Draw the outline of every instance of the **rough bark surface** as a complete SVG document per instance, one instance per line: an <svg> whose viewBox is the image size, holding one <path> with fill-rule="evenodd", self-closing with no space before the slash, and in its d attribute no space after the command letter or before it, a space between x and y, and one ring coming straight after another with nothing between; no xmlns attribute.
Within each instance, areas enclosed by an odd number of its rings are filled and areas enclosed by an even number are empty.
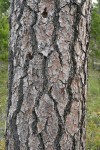
<svg viewBox="0 0 100 150"><path fill-rule="evenodd" d="M11 14L9 19L10 27L10 37L9 60L9 86L8 109L7 117L6 148L8 150L85 150L85 109L87 85L87 54L89 38L90 3L90 0L11 0Z"/></svg>

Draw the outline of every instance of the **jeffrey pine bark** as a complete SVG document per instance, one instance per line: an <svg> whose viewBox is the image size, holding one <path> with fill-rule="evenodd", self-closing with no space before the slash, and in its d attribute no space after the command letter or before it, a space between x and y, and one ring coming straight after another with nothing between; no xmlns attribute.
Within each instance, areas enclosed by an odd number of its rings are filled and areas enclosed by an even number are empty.
<svg viewBox="0 0 100 150"><path fill-rule="evenodd" d="M10 10L11 9L9 22L10 22L9 64L9 89L8 104L7 121L6 144L6 149L9 150L85 150L85 109L87 85L87 54L89 39L90 5L90 0L11 0Z"/></svg>

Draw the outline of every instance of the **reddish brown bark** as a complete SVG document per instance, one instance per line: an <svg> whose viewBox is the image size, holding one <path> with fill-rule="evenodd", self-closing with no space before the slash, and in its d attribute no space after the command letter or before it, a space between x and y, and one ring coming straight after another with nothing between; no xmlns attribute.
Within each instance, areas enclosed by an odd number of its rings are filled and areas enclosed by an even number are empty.
<svg viewBox="0 0 100 150"><path fill-rule="evenodd" d="M16 0L17 1L11 0L10 31L10 38L9 61L9 92L8 103L7 126L7 131L6 144L7 150L85 150L85 109L87 85L87 54L89 38L90 5L90 0L79 0L75 1L69 0L21 0L22 1Z"/></svg>

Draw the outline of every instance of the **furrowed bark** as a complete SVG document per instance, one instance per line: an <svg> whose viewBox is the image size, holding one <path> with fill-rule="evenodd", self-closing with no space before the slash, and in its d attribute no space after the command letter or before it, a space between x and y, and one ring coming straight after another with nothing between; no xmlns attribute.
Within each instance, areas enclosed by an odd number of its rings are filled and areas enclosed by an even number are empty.
<svg viewBox="0 0 100 150"><path fill-rule="evenodd" d="M90 0L76 0L78 1L70 0L12 0L10 8L11 12L9 20L10 26L9 60L9 88L8 105L7 120L6 143L6 149L9 150L85 150L85 123L86 103L87 81L87 55L89 39L90 8L91 7Z"/></svg>

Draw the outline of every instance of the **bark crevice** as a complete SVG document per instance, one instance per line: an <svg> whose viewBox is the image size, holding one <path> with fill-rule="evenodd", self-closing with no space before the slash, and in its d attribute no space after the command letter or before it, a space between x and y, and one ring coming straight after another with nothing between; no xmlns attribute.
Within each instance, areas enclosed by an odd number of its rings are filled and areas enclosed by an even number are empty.
<svg viewBox="0 0 100 150"><path fill-rule="evenodd" d="M30 26L30 34L31 40L32 52L32 56L33 58L35 53L36 55L38 48L38 43L36 37L35 28L34 30L34 25L36 25L37 21L37 12L36 11L32 12L31 10L33 16L32 20L33 18L32 23Z"/></svg>
<svg viewBox="0 0 100 150"><path fill-rule="evenodd" d="M38 119L37 115L35 111L35 108L32 112L32 120L33 118L32 126L32 130L33 134L37 134L38 132L37 127Z"/></svg>
<svg viewBox="0 0 100 150"><path fill-rule="evenodd" d="M49 90L48 94L50 98L53 102L54 104L54 108L56 115L58 119L58 131L55 139L54 140L54 149L57 150L61 150L60 142L63 134L64 132L64 126L63 121L60 115L57 105L58 103L57 102L53 97L51 93L52 87L51 90Z"/></svg>
<svg viewBox="0 0 100 150"><path fill-rule="evenodd" d="M38 150L36 149L43 150L47 149L58 150L62 150L67 148L69 150L84 150L85 148L84 140L85 114L86 89L87 79L87 74L86 70L87 62L87 56L88 42L89 38L87 34L89 34L89 21L87 16L89 11L89 1L87 0L80 1L70 0L69 2L64 0L28 0L16 1L12 0L11 5L11 14L9 20L10 27L11 31L11 50L9 50L9 82L8 109L9 113L7 115L8 119L6 145L8 150L12 149L17 150L23 149L27 150L31 149ZM24 130L26 132L23 134Z"/></svg>
<svg viewBox="0 0 100 150"><path fill-rule="evenodd" d="M43 79L42 90L38 92L35 102L35 107L39 107L39 101L43 94L47 93L48 89L48 80L47 75L48 71L47 67L48 69L48 57L44 56L40 53L39 53L43 59L42 62L42 73Z"/></svg>
<svg viewBox="0 0 100 150"><path fill-rule="evenodd" d="M59 49L59 47L57 43L58 33L60 27L59 18L60 6L60 2L61 1L57 0L58 1L54 0L54 8L55 12L54 10L53 22L54 30L52 36L52 44L54 48L54 50L58 53L59 59L61 66L63 65L62 62L62 54Z"/></svg>
<svg viewBox="0 0 100 150"><path fill-rule="evenodd" d="M13 52L10 48L9 50L9 75L8 86L9 90L8 101L8 107L7 116L9 111L9 110L12 103L11 101L12 93L13 79L14 75L14 71L13 58L14 60L13 53Z"/></svg>
<svg viewBox="0 0 100 150"><path fill-rule="evenodd" d="M39 150L45 150L45 145L43 139L42 133L40 133L37 135L40 143L38 147L39 147Z"/></svg>
<svg viewBox="0 0 100 150"><path fill-rule="evenodd" d="M72 83L74 79L77 74L77 63L75 57L76 55L75 48L74 48L79 35L79 26L82 13L80 12L82 12L82 8L85 2L85 0L80 4L80 5L74 2L73 4L72 2L73 6L75 4L76 10L74 14L73 30L74 32L73 31L72 43L71 41L69 52L70 50L70 54L71 62L70 60L71 66L69 76L66 91L67 89L69 100L65 108L63 117L64 117L65 122L66 122L66 118L69 113L70 115L71 108L73 101L73 96L72 87Z"/></svg>
<svg viewBox="0 0 100 150"><path fill-rule="evenodd" d="M18 100L16 109L14 113L13 114L12 118L10 120L10 127L11 129L10 130L13 136L14 142L14 149L19 150L20 150L20 142L18 132L16 123L17 119L17 114L20 112L23 101L23 78L21 78L20 81L18 89Z"/></svg>

